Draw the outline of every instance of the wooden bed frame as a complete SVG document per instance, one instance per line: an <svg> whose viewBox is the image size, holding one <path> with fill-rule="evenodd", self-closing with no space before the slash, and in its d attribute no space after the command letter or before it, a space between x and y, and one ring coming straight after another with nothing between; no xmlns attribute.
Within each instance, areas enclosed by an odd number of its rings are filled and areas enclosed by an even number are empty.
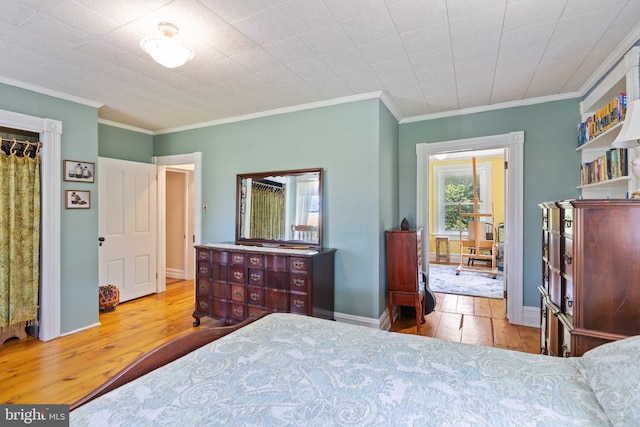
<svg viewBox="0 0 640 427"><path fill-rule="evenodd" d="M70 405L71 411L94 399L173 361L201 347L270 314L266 311L253 318L249 318L242 322L234 325L217 327L203 328L173 339L142 355L100 386L79 400Z"/></svg>

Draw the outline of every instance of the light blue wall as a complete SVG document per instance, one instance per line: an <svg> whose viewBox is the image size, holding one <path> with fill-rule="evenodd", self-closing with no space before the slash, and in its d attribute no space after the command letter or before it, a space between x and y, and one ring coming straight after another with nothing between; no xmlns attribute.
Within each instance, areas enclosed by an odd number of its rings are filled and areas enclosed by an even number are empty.
<svg viewBox="0 0 640 427"><path fill-rule="evenodd" d="M523 205L524 229L524 255L523 290L524 306L539 306L539 295L537 289L541 279L541 224L539 202L579 197L580 159L575 149L577 145L577 125L579 121L579 99L574 99L479 113L404 124L400 124L399 199L399 212L410 212L408 219L415 224L416 208L416 144L453 140L521 131L525 131L524 156L524 201Z"/></svg>
<svg viewBox="0 0 640 427"><path fill-rule="evenodd" d="M324 246L336 249L336 279L335 308L337 312L376 318L381 314L380 287L385 285L380 275L380 232L381 228L380 199L380 130L379 125L380 103L378 99L361 101L162 135L154 136L154 155L161 156L188 153L199 151L203 152L203 201L209 205L209 212L203 214L202 243L233 241L235 226L235 178L240 173L319 167L324 168ZM385 117L385 133L389 135L390 120ZM389 189L393 184L384 182Z"/></svg>
<svg viewBox="0 0 640 427"><path fill-rule="evenodd" d="M153 137L152 135L121 128L103 124L98 124L98 156L103 157L147 163L152 163L153 151Z"/></svg>
<svg viewBox="0 0 640 427"><path fill-rule="evenodd" d="M379 238L379 272L381 279L381 285L378 289L378 296L380 304L379 309L381 313L386 309L387 288L386 277L386 255L385 230L399 227L401 215L398 211L399 188L398 183L398 142L399 126L397 120L381 102L379 110L379 120L380 148L378 164L379 170L379 204L380 220L378 232Z"/></svg>
<svg viewBox="0 0 640 427"><path fill-rule="evenodd" d="M62 199L61 203L61 333L69 332L98 322L98 250L97 241L98 213L97 180L92 184L87 183L65 182L60 179L63 198L65 190L72 189L91 191L91 209L71 210L65 209ZM62 158L97 163L98 149L97 109L7 85L0 84L0 109L34 116L62 121L63 131L61 141Z"/></svg>

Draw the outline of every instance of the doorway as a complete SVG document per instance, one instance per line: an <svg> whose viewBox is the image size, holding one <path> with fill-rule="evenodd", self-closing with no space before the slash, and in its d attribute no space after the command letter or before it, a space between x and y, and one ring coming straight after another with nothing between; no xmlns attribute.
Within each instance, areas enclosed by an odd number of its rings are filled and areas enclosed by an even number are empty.
<svg viewBox="0 0 640 427"><path fill-rule="evenodd" d="M167 166L166 175L166 202L165 206L166 218L166 279L192 280L194 276L194 235L193 228L194 224L193 205L194 185L194 164Z"/></svg>
<svg viewBox="0 0 640 427"><path fill-rule="evenodd" d="M416 201L417 199L416 218L417 225L425 230L426 235L430 235L431 214L428 208L430 181L430 156L440 153L450 153L474 150L504 149L507 167L505 178L505 198L504 237L505 245L504 249L505 257L508 261L508 265L505 269L505 277L507 285L507 317L512 324L523 324L523 241L523 156L524 132L520 131L506 134L439 142L416 144L417 164ZM429 260L428 245L423 245L423 259Z"/></svg>
<svg viewBox="0 0 640 427"><path fill-rule="evenodd" d="M167 274L167 237L166 232L167 224L166 211L165 207L167 203L167 170L185 168L180 165L191 165L187 168L193 168L193 194L192 203L190 203L193 221L192 245L197 245L201 244L202 198L202 152L195 152L193 153L154 157L152 162L157 165L158 179L158 204L161 208L158 211L158 288L157 292L162 292L166 291ZM194 264L194 261L189 263Z"/></svg>
<svg viewBox="0 0 640 427"><path fill-rule="evenodd" d="M437 153L430 156L430 166L429 209L431 213L430 234L426 236L430 253L429 282L432 292L498 299L506 299L504 272L505 265L503 233L498 231L504 229L505 187L505 148L487 150L459 151L451 153ZM474 218L470 214L477 211L483 231L476 236L473 232ZM477 249L468 241L477 237L482 248L479 256L472 256ZM478 204L473 203L477 195ZM473 169L477 173L473 179Z"/></svg>

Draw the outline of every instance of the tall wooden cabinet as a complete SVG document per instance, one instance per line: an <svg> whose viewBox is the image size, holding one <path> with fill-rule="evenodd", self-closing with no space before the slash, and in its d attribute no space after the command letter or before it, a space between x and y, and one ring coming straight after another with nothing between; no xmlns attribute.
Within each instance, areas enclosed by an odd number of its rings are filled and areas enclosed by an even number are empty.
<svg viewBox="0 0 640 427"><path fill-rule="evenodd" d="M422 271L423 266L422 253L422 229L406 230L394 230L385 231L386 247L388 298L388 311L392 331L394 328L393 305L410 306L415 307L417 333L421 334L420 325L425 316L422 307L425 295Z"/></svg>
<svg viewBox="0 0 640 427"><path fill-rule="evenodd" d="M232 323L240 322L249 317L255 317L263 311L278 312L289 312L334 320L334 259L335 249L299 251L229 245L216 245L196 246L196 265L194 326L199 326L201 316L206 316Z"/></svg>
<svg viewBox="0 0 640 427"><path fill-rule="evenodd" d="M640 333L640 199L583 199L542 203L542 283L539 289L541 297L541 353L559 356L580 356L590 349L605 343Z"/></svg>

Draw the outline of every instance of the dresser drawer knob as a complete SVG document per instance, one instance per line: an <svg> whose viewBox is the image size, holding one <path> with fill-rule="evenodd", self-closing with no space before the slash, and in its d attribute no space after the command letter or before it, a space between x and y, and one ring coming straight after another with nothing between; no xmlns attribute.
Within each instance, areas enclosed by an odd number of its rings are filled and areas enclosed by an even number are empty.
<svg viewBox="0 0 640 427"><path fill-rule="evenodd" d="M256 257L251 257L250 259L250 263L253 265L257 265L260 264L260 258Z"/></svg>
<svg viewBox="0 0 640 427"><path fill-rule="evenodd" d="M260 299L260 294L256 293L251 293L250 296L251 300L255 301L259 301Z"/></svg>
<svg viewBox="0 0 640 427"><path fill-rule="evenodd" d="M298 307L296 308L301 308L305 306L304 300L296 299L292 302L294 303L294 306Z"/></svg>
<svg viewBox="0 0 640 427"><path fill-rule="evenodd" d="M236 263L242 263L243 261L243 257L239 255L237 255L233 257L233 261Z"/></svg>
<svg viewBox="0 0 640 427"><path fill-rule="evenodd" d="M208 273L209 269L206 267L200 267L200 272L204 274Z"/></svg>
<svg viewBox="0 0 640 427"><path fill-rule="evenodd" d="M200 258L202 260L207 259L208 257L208 253L206 252L199 252Z"/></svg>
<svg viewBox="0 0 640 427"><path fill-rule="evenodd" d="M572 219L569 219L565 218L564 220L564 224L565 228L571 228L572 224Z"/></svg>
<svg viewBox="0 0 640 427"><path fill-rule="evenodd" d="M240 297L244 296L244 292L241 290L235 290L234 293L235 295Z"/></svg>
<svg viewBox="0 0 640 427"><path fill-rule="evenodd" d="M295 261L294 260L293 265L296 269L300 269L304 267L304 262L300 261Z"/></svg>
<svg viewBox="0 0 640 427"><path fill-rule="evenodd" d="M293 282L295 286L301 287L305 285L305 280L303 279L294 279Z"/></svg>
<svg viewBox="0 0 640 427"><path fill-rule="evenodd" d="M238 280L243 278L244 276L242 272L236 272L238 271L234 272L234 278L238 279Z"/></svg>
<svg viewBox="0 0 640 427"><path fill-rule="evenodd" d="M260 274L251 274L250 277L252 281L256 282L260 280L261 276Z"/></svg>
<svg viewBox="0 0 640 427"><path fill-rule="evenodd" d="M572 256L569 254L564 254L563 256L564 262L568 265L570 265L572 262Z"/></svg>
<svg viewBox="0 0 640 427"><path fill-rule="evenodd" d="M243 314L243 310L241 309L234 309L233 311L236 316L242 316Z"/></svg>

